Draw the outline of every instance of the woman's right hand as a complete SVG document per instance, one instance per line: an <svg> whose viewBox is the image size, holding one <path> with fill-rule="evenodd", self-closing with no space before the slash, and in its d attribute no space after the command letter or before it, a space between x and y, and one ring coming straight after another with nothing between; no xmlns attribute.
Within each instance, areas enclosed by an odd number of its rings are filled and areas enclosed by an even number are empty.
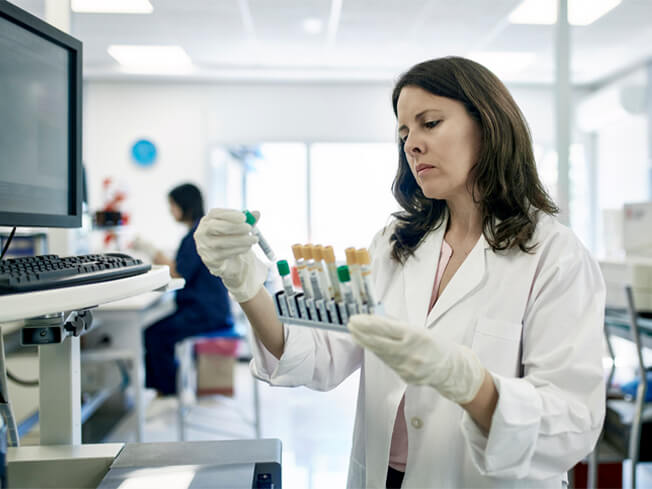
<svg viewBox="0 0 652 489"><path fill-rule="evenodd" d="M197 251L205 265L212 274L221 278L224 284L236 301L240 303L246 302L253 298L262 287L267 275L267 266L258 259L252 249L252 245L259 240L251 234L252 227L247 223L243 212L231 209L212 209L201 220L194 234ZM254 212L257 221L260 213Z"/></svg>

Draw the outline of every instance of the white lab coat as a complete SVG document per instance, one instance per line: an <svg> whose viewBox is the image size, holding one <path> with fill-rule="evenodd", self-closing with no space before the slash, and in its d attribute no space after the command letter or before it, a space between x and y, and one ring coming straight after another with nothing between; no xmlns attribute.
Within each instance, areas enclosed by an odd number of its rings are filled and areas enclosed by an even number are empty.
<svg viewBox="0 0 652 489"><path fill-rule="evenodd" d="M520 251L494 252L482 236L438 299L429 315L427 311L446 223L428 235L402 267L390 258L390 228L376 236L371 249L376 296L385 306L385 314L472 348L492 375L500 396L487 437L460 406L446 399L430 386L406 385L397 374L374 355L363 351L347 333L336 333L294 326L285 326L285 351L278 361L259 343L254 344L253 375L273 385L292 386L304 385L321 391L334 388L359 367L361 374L348 483L348 488L384 488L393 426L401 398L404 393L409 450L403 488L560 488L568 470L591 451L598 437L605 413L605 388L602 365L605 288L598 266L571 231L549 216L541 216L534 239L540 244L532 255Z"/></svg>

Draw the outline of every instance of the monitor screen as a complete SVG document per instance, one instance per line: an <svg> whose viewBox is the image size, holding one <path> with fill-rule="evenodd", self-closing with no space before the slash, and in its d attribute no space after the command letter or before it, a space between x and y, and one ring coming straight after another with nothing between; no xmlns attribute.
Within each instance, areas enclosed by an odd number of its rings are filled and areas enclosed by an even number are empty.
<svg viewBox="0 0 652 489"><path fill-rule="evenodd" d="M81 180L80 175L79 128L80 72L81 45L76 47L73 39L41 21L12 6L0 2L0 129L0 225L63 227L78 227L80 223Z"/></svg>

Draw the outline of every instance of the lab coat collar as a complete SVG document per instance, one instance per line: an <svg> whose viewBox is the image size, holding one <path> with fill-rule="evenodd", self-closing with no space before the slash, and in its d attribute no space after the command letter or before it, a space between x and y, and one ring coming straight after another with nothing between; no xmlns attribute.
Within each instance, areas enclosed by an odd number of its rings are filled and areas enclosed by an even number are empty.
<svg viewBox="0 0 652 489"><path fill-rule="evenodd" d="M430 327L447 311L466 296L476 289L484 281L486 273L486 256L487 250L490 246L482 233L479 240L456 272L436 302L426 319L426 327ZM430 291L432 293L432 284Z"/></svg>
<svg viewBox="0 0 652 489"><path fill-rule="evenodd" d="M428 234L412 256L407 260L403 269L403 276L405 295L410 326L431 327L443 314L477 287L484 279L486 267L486 250L490 247L483 234L446 287L430 312L428 310L443 240L448 220L447 213L441 226Z"/></svg>
<svg viewBox="0 0 652 489"><path fill-rule="evenodd" d="M407 259L403 268L403 278L408 317L410 326L424 327L436 272L437 265L442 243L446 228L448 218L447 214L441 225L435 230L426 235L422 242L416 249L413 255Z"/></svg>

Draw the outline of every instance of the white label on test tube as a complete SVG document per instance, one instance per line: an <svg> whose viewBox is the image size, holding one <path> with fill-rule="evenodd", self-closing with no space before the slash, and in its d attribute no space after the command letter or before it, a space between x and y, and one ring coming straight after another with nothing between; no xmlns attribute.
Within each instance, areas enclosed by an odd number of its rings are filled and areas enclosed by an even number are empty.
<svg viewBox="0 0 652 489"><path fill-rule="evenodd" d="M291 273L289 265L286 260L279 260L276 265L277 265L277 269L281 277L284 290L287 298L288 308L290 316L296 316L296 311L294 305L293 297L295 294L291 279Z"/></svg>
<svg viewBox="0 0 652 489"><path fill-rule="evenodd" d="M355 298L355 302L362 304L363 296L361 288L361 284L359 268L357 264L357 259L356 252L355 248L351 247L346 249L345 248L346 259L347 265L349 269L351 288Z"/></svg>
<svg viewBox="0 0 652 489"><path fill-rule="evenodd" d="M305 302L306 298L302 295L296 298L297 305L299 312L299 317L302 319L308 319L308 315L306 306Z"/></svg>
<svg viewBox="0 0 652 489"><path fill-rule="evenodd" d="M279 307L281 311L281 315L285 317L290 317L288 307L286 296L284 292L280 292L278 293L277 294L277 299Z"/></svg>
<svg viewBox="0 0 652 489"><path fill-rule="evenodd" d="M310 281L313 292L313 296L315 300L324 298L319 278L318 271L314 268L310 270Z"/></svg>
<svg viewBox="0 0 652 489"><path fill-rule="evenodd" d="M333 291L333 297L337 302L342 298L339 284L339 280L337 274L337 269L334 252L332 246L325 246L323 253L323 257Z"/></svg>
<svg viewBox="0 0 652 489"><path fill-rule="evenodd" d="M307 308L310 315L310 319L314 321L318 321L316 309L315 307L314 300L310 298L305 301L306 307Z"/></svg>
<svg viewBox="0 0 652 489"><path fill-rule="evenodd" d="M354 264L350 266L351 274L351 280L353 285L354 295L356 290L358 292L356 296L357 302L361 304L366 301L366 296L362 282L361 274L359 265Z"/></svg>
<svg viewBox="0 0 652 489"><path fill-rule="evenodd" d="M355 299L350 282L343 282L345 283L340 283L340 285L342 292L343 298L345 303L355 303Z"/></svg>
<svg viewBox="0 0 652 489"><path fill-rule="evenodd" d="M335 263L328 263L327 266L329 276L333 289L333 296L335 300L341 300L341 293L339 285L339 282L337 278L337 268Z"/></svg>
<svg viewBox="0 0 652 489"><path fill-rule="evenodd" d="M288 310L291 317L298 317L297 311L296 310L295 303L293 295L291 296L287 296L287 300Z"/></svg>
<svg viewBox="0 0 652 489"><path fill-rule="evenodd" d="M343 325L346 326L348 322L348 314L346 304L343 302L338 302L337 305Z"/></svg>
<svg viewBox="0 0 652 489"><path fill-rule="evenodd" d="M334 295L334 290L332 285L327 271L324 265L324 247L320 245L315 245L313 248L313 256L318 272L320 276L320 282L322 286L322 290L326 299L331 299Z"/></svg>
<svg viewBox="0 0 652 489"><path fill-rule="evenodd" d="M371 277L372 272L368 250L364 249L357 250L357 260L360 267L360 272L362 283L366 298L367 305L370 313L373 313L376 302L373 291L372 276Z"/></svg>
<svg viewBox="0 0 652 489"><path fill-rule="evenodd" d="M306 266L305 261L302 257L301 259L297 260L296 265L300 280L302 288L304 292L307 297L312 297L312 288L310 284L309 277Z"/></svg>
<svg viewBox="0 0 652 489"><path fill-rule="evenodd" d="M319 321L324 322L328 323L328 316L325 303L323 299L320 299L315 301L315 306L319 313Z"/></svg>

